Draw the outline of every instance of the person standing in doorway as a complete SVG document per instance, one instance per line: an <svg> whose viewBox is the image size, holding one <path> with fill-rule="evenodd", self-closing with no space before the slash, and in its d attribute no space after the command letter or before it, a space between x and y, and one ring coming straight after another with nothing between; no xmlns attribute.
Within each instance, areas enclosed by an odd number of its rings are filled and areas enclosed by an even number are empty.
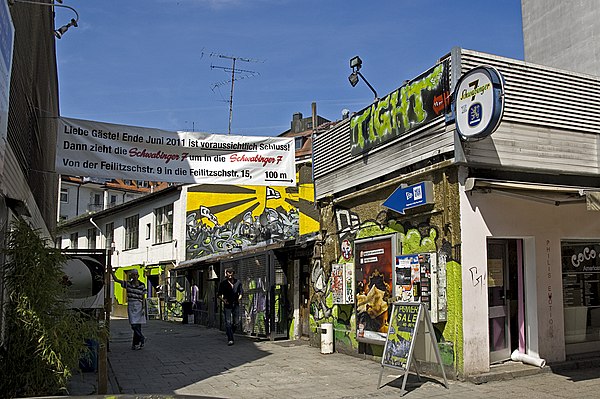
<svg viewBox="0 0 600 399"><path fill-rule="evenodd" d="M144 335L142 333L142 324L146 324L146 317L144 309L144 297L146 293L146 288L144 283L139 280L139 273L137 269L132 269L129 273L131 280L129 281L125 281L118 279L115 275L114 270L110 270L114 280L119 284L127 291L128 313L129 322L133 331L132 350L141 349L144 345L146 340Z"/></svg>
<svg viewBox="0 0 600 399"><path fill-rule="evenodd" d="M226 332L229 346L234 345L234 339L233 335L239 321L239 305L243 295L242 283L233 277L235 273L233 268L227 268L225 271L225 279L220 283L218 291L218 296L223 303L224 316L225 320Z"/></svg>

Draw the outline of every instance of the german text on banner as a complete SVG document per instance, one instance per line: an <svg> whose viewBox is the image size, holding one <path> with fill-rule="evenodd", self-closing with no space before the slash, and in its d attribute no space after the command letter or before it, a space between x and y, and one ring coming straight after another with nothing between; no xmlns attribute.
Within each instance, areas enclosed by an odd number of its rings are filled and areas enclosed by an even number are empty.
<svg viewBox="0 0 600 399"><path fill-rule="evenodd" d="M294 186L296 182L294 142L292 138L229 135L194 132L179 132L66 118L60 118L58 126L56 172L68 175L184 183Z"/></svg>

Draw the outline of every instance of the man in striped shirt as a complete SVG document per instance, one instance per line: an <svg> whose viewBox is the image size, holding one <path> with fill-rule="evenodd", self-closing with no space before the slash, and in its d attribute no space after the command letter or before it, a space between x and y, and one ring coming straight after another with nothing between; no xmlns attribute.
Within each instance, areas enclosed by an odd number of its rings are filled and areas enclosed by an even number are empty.
<svg viewBox="0 0 600 399"><path fill-rule="evenodd" d="M128 317L133 333L132 350L141 349L145 343L145 338L142 332L142 324L146 324L146 317L144 309L144 297L146 293L146 288L144 283L139 280L139 274L137 269L132 269L129 273L131 277L131 281L124 281L117 278L114 273L114 270L111 271L114 281L120 284L127 292L128 312Z"/></svg>

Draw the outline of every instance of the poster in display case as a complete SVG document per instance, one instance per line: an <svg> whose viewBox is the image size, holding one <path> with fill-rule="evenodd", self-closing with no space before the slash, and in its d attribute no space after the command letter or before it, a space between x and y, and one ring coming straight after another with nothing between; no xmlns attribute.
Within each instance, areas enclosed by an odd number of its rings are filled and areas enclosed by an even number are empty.
<svg viewBox="0 0 600 399"><path fill-rule="evenodd" d="M342 263L340 264L332 264L331 287L333 303L336 304L354 304L355 293L354 286L354 263Z"/></svg>
<svg viewBox="0 0 600 399"><path fill-rule="evenodd" d="M355 265L357 337L359 341L377 343L383 345L388 328L388 305L393 297L393 283L392 279L393 269L393 261L395 252L393 236L383 236L362 240L358 240L354 242Z"/></svg>

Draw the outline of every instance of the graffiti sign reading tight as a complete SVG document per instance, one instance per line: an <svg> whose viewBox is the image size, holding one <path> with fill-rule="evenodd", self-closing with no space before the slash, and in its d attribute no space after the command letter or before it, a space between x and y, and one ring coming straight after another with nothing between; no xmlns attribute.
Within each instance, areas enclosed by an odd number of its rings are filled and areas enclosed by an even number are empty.
<svg viewBox="0 0 600 399"><path fill-rule="evenodd" d="M432 68L426 72L367 108L355 114L351 119L350 124L351 146L352 155L357 155L393 139L404 135L444 113L449 105L448 66L444 62Z"/></svg>

